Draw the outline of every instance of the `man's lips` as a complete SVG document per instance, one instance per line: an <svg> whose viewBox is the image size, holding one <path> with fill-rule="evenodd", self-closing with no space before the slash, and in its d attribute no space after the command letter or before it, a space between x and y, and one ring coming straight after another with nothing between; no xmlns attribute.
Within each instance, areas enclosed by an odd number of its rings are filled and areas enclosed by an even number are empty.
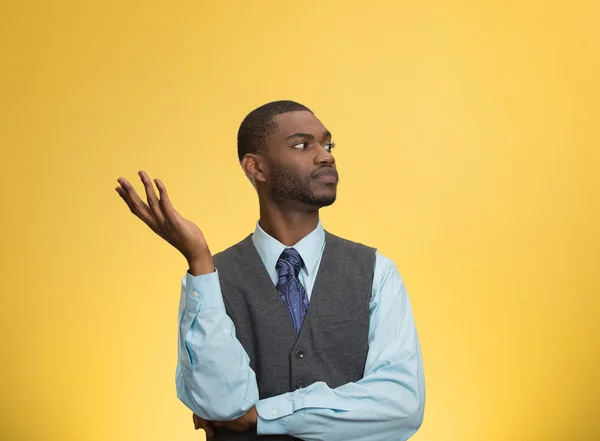
<svg viewBox="0 0 600 441"><path fill-rule="evenodd" d="M336 169L331 168L327 167L329 168L324 168L320 170L314 174L314 178L317 179L324 181L333 182L337 182L339 179L338 173Z"/></svg>

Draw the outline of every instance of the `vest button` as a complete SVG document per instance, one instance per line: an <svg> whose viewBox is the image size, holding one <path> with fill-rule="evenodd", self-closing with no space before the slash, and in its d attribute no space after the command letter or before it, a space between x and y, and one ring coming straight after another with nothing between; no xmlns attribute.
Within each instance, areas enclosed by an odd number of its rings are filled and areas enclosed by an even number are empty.
<svg viewBox="0 0 600 441"><path fill-rule="evenodd" d="M305 387L306 386L304 382L301 381L297 383L296 388L296 389L300 389Z"/></svg>
<svg viewBox="0 0 600 441"><path fill-rule="evenodd" d="M304 355L303 352L304 351L298 351L297 353L296 351L296 355L295 353L297 359L302 359Z"/></svg>

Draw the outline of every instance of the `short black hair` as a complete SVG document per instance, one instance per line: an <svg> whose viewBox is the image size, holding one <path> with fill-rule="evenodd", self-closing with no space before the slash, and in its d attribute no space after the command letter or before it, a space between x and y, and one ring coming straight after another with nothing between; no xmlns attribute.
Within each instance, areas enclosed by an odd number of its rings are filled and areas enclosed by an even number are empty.
<svg viewBox="0 0 600 441"><path fill-rule="evenodd" d="M266 138L275 130L277 126L273 118L277 115L290 112L299 111L304 111L313 112L305 106L296 102L288 100L280 100L271 102L263 105L250 112L244 119L239 127L237 140L238 156L240 163L246 154L251 153L257 153L266 150Z"/></svg>

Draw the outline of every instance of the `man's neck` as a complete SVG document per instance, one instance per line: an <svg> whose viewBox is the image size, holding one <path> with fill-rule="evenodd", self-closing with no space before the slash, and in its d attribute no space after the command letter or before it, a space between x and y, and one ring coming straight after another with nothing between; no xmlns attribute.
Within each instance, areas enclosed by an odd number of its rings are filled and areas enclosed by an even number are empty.
<svg viewBox="0 0 600 441"><path fill-rule="evenodd" d="M269 210L261 208L261 214L259 222L260 227L268 234L286 246L292 246L309 234L317 227L319 220L319 210L305 212L284 212L277 210Z"/></svg>

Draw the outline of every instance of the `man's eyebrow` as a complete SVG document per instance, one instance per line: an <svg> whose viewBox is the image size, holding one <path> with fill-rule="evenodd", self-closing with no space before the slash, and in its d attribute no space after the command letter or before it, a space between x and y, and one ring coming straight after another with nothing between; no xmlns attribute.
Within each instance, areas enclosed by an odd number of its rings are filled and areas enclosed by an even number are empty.
<svg viewBox="0 0 600 441"><path fill-rule="evenodd" d="M313 140L314 138L315 137L311 134L305 133L294 133L286 138L286 139L297 138L305 138Z"/></svg>
<svg viewBox="0 0 600 441"><path fill-rule="evenodd" d="M312 140L314 140L314 136L312 134L304 133L294 133L286 138L286 139L297 138L304 138ZM332 136L331 132L327 131L323 134L323 140Z"/></svg>

